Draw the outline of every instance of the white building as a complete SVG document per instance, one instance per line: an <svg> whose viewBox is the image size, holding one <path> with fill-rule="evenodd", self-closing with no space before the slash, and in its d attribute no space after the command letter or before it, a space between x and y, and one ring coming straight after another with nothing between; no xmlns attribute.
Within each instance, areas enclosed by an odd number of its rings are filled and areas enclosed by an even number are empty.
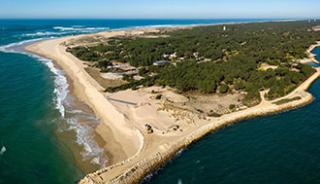
<svg viewBox="0 0 320 184"><path fill-rule="evenodd" d="M161 61L157 61L152 64L155 66L163 66L169 64L169 61L163 60L159 60Z"/></svg>

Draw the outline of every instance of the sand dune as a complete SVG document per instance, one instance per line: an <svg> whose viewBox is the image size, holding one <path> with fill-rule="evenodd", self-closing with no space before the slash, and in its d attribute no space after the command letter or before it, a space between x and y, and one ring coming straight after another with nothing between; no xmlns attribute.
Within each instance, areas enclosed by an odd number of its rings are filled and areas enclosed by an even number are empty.
<svg viewBox="0 0 320 184"><path fill-rule="evenodd" d="M229 114L224 115L218 118L202 118L191 113L179 112L179 110L172 111L158 110L161 106L161 101L154 99L154 95L150 90L166 90L164 89L151 88L142 89L135 91L128 90L112 94L105 94L102 87L85 71L83 62L79 60L66 51L65 43L77 42L80 39L85 39L95 36L106 38L114 36L141 34L147 31L158 31L155 29L144 29L140 30L120 31L105 32L91 35L67 37L39 42L25 48L32 52L54 60L67 74L70 79L71 79L75 95L90 106L101 120L101 124L97 127L96 131L106 142L105 149L111 156L113 165L86 176L80 183L84 184L99 183L133 183L139 181L146 173L151 171L167 161L181 149L208 133L221 127L242 119L281 111L303 105L311 102L314 97L305 90L320 76L320 69L290 94L274 101L268 101L264 99L259 105ZM299 99L280 105L273 104L278 100L295 98L299 96ZM147 123L152 125L154 129L154 134L148 134L145 127ZM173 116L174 113L178 114L184 113L185 119L178 119ZM169 128L176 125L180 125L176 131ZM176 99L183 100L183 97L175 96Z"/></svg>

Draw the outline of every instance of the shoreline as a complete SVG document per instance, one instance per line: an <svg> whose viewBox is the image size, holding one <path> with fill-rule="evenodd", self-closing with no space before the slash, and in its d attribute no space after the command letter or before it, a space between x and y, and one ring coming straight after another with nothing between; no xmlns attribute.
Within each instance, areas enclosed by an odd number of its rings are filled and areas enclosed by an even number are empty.
<svg viewBox="0 0 320 184"><path fill-rule="evenodd" d="M62 71L63 73L63 68L56 64L55 61L49 59L44 56L32 54L31 57L35 57L39 60L51 63L49 68L53 67L58 72L54 74L66 79L66 83L61 86L56 86L55 93L65 93L65 96L62 100L59 95L57 96L59 103L59 107L55 107L60 113L63 120L63 124L70 126L64 131L60 132L56 131L54 136L65 144L69 146L76 165L83 174L85 174L89 171L93 171L100 168L100 164L106 165L108 159L104 155L100 155L96 148L101 145L102 145L101 140L104 141L96 134L91 134L91 131L85 130L89 127L95 127L97 123L96 120L88 120L95 117L94 112L86 104L76 97L72 83L73 82L69 75L59 72ZM70 135L70 130L75 130L75 142L67 141L72 138ZM93 153L98 155L92 156L86 149L82 150L83 147L89 147L90 150L94 150ZM87 138L88 142L82 142L78 137L80 134ZM98 164L93 162L93 159L98 159L97 162L104 162ZM63 114L61 111L61 105L63 108ZM92 129L92 133L95 133L93 128L89 128ZM31 53L23 53L29 55ZM77 123L69 123L74 121ZM22 49L17 51L23 51ZM24 46L29 46L29 44ZM59 92L57 91L62 90ZM91 156L92 160L90 158Z"/></svg>
<svg viewBox="0 0 320 184"><path fill-rule="evenodd" d="M247 113L243 113L243 111L238 111L238 116L224 120L217 121L201 127L190 135L179 140L175 144L167 145L162 145L168 148L163 152L159 150L152 155L147 158L143 159L132 166L128 168L122 173L114 177L112 173L108 173L117 167L121 167L132 160L127 160L121 163L108 167L87 175L85 178L80 181L80 184L103 183L138 183L147 175L166 165L167 162L171 160L182 150L186 148L192 144L198 141L205 136L224 127L237 123L244 120L283 112L288 110L292 110L309 104L313 102L313 96L307 92L305 92L305 98L275 107L276 106L268 106L270 107L260 111L260 105L253 107L258 111ZM314 75L309 78L306 84L307 88L320 77L320 69ZM241 112L244 115L240 115Z"/></svg>
<svg viewBox="0 0 320 184"><path fill-rule="evenodd" d="M316 58L316 55L311 52L315 49L315 48L320 47L320 41L316 42L318 43L312 45L308 48L307 53L309 56L309 60L310 58L312 62L319 64L320 62L320 60L319 62Z"/></svg>
<svg viewBox="0 0 320 184"><path fill-rule="evenodd" d="M96 129L97 133L101 136L103 140L108 140L104 148L110 151L112 165L88 175L79 183L134 183L139 181L148 173L152 172L164 164L174 156L177 152L211 132L244 119L276 113L295 108L311 103L313 99L312 95L306 91L309 87L320 75L320 69L316 69L317 71L296 89L286 96L272 101L267 101L263 100L259 105L240 111L214 118L209 122L200 124L196 127L183 133L183 135L177 137L174 143L165 139L155 144L151 144L141 130L130 123L130 119L105 97L102 93L103 89L84 69L83 63L65 51L65 47L61 44L73 39L95 35L107 35L110 37L135 32L158 30L158 28L145 28L143 29L135 29L115 31L99 32L101 33L65 37L52 40L48 40L37 42L25 48L28 51L34 53L43 57L52 59L55 63L61 67L72 81L71 85L74 90L75 96L88 105L101 120L100 124ZM297 96L301 97L301 99L280 105L272 104L276 101ZM311 55L312 46L306 51ZM320 45L320 42L316 45L313 45L313 49ZM172 29L179 29L179 27L175 27ZM313 60L309 54L309 59Z"/></svg>
<svg viewBox="0 0 320 184"><path fill-rule="evenodd" d="M41 41L28 46L24 49L27 50L27 51L40 56L46 58L52 59L53 62L63 69L66 74L68 79L71 81L70 85L72 89L72 91L71 91L79 101L83 102L89 106L97 116L97 118L103 119L102 118L99 114L102 112L97 112L97 108L91 104L91 103L83 90L84 88L82 83L78 82L76 74L77 73L79 72L77 67L70 67L59 59L52 55L48 55L40 52L34 52L30 50L30 46L31 47L40 43L48 42L56 40L58 40L58 42L62 39L67 39L71 37L65 37L63 38L57 38L59 39ZM100 94L100 91L103 91L103 88L92 79L90 80L85 80L81 82L88 83L89 83L90 89L87 90L94 89L96 90L93 92ZM103 140L108 139L113 140L113 137L112 132L109 131L109 126L107 126L103 128L104 131L112 135L110 135L106 137L102 137ZM127 154L120 155L118 151L117 153L119 154L109 153L114 157L118 156L120 158L115 158L115 160L120 160L127 156L125 155ZM115 148L114 149L119 151L119 147L117 142L115 142L111 147ZM82 74L88 75L88 76L81 78L84 79L91 77L88 74L84 73L84 69ZM90 97L92 98L95 96L93 95ZM120 151L122 151L121 148ZM71 70L74 69L76 70Z"/></svg>

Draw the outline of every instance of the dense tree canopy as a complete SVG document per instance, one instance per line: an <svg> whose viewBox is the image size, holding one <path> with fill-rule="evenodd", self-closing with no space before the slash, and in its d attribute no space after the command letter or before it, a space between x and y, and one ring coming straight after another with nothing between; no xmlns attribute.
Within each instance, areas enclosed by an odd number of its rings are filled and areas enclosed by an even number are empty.
<svg viewBox="0 0 320 184"><path fill-rule="evenodd" d="M272 99L283 96L291 91L315 71L309 66L296 63L296 61L305 57L307 48L316 41L320 39L320 33L312 30L313 26L317 25L317 22L299 21L295 22L279 22L226 25L226 31L223 30L223 26L212 26L196 27L191 29L169 30L152 37L126 37L112 38L108 42L89 47L78 47L70 48L69 51L79 58L83 60L96 62L100 69L110 65L110 61L114 60L128 63L134 66L140 67L140 74L147 76L143 81L133 82L125 86L129 87L142 84L146 82L148 86L155 84L174 87L183 92L190 91L199 91L203 93L225 93L235 90L246 92L245 102L254 104L260 101L260 90L269 90L266 97ZM169 60L172 64L167 66L157 67L151 65L157 60ZM271 65L275 67L264 70L259 69L262 64ZM148 76L150 72L158 74L154 76ZM123 86L117 89L126 88Z"/></svg>

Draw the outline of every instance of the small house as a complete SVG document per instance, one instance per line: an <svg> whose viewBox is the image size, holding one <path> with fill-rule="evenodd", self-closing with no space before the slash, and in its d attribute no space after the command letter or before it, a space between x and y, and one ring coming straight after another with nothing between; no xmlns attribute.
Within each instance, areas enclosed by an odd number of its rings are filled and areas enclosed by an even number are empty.
<svg viewBox="0 0 320 184"><path fill-rule="evenodd" d="M152 64L155 66L163 66L168 64L171 62L164 60L159 60L161 61L156 61Z"/></svg>

